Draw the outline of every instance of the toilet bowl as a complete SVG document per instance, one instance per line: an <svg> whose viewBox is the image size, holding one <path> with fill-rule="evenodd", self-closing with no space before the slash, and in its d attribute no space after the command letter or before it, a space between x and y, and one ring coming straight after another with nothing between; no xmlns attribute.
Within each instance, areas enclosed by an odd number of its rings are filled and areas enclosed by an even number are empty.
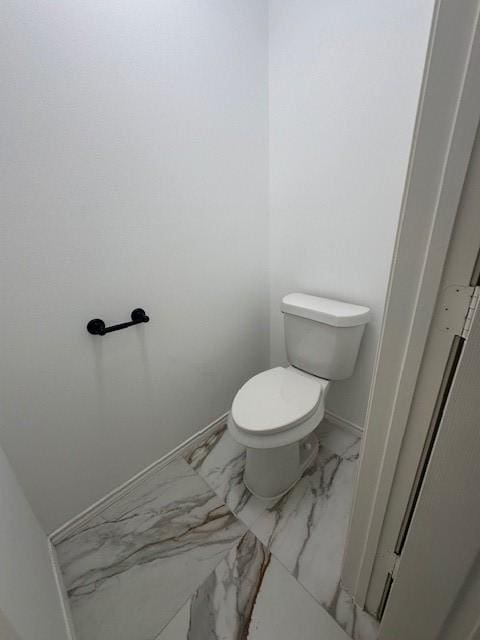
<svg viewBox="0 0 480 640"><path fill-rule="evenodd" d="M278 499L292 488L316 457L318 450L318 444L314 431L324 417L326 396L332 380L349 377L353 371L365 325L369 317L369 308L305 294L290 294L282 299L282 311L285 315L285 337L289 366L273 368L256 375L246 382L236 394L228 419L228 429L234 440L246 447L244 482L248 490L258 497L269 501Z"/></svg>
<svg viewBox="0 0 480 640"><path fill-rule="evenodd" d="M235 440L246 447L247 452L244 482L249 491L258 497L271 500L279 498L293 486L316 456L318 449L318 444L313 432L323 418L325 409L325 398L330 382L291 367L278 367L263 372L250 379L239 391L234 399L228 421L228 429Z"/></svg>

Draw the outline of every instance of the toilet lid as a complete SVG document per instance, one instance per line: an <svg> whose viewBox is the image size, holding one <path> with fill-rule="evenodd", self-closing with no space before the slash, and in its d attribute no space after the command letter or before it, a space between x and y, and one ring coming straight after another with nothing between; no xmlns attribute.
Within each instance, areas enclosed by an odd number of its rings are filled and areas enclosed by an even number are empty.
<svg viewBox="0 0 480 640"><path fill-rule="evenodd" d="M261 373L250 379L238 392L232 404L231 416L239 429L257 434L279 432L292 427L303 421L315 412L321 398L325 381L290 367L289 368L277 367Z"/></svg>

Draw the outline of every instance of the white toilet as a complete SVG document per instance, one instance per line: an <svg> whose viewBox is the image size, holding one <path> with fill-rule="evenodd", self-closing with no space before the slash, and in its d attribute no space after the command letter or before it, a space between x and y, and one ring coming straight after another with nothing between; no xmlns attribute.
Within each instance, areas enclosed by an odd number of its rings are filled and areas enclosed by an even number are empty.
<svg viewBox="0 0 480 640"><path fill-rule="evenodd" d="M236 441L246 447L245 484L252 494L263 499L274 500L286 493L299 479L318 453L318 442L313 432L323 419L326 395L331 381L350 377L354 368L365 326L370 316L369 308L305 294L293 293L282 298L281 309L284 314L285 340L289 366L273 368L256 375L240 388L234 399L228 420L228 430Z"/></svg>

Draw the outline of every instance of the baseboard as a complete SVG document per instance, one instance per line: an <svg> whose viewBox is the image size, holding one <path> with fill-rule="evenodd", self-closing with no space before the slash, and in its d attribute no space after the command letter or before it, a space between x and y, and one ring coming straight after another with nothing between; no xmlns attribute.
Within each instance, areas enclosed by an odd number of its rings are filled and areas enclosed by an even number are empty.
<svg viewBox="0 0 480 640"><path fill-rule="evenodd" d="M158 471L177 457L186 455L213 432L225 426L228 416L227 412L186 440L167 454L147 467L118 487L113 490L80 513L62 525L48 536L49 545L53 547L70 536L83 526L86 522L127 494L150 475ZM330 411L326 410L325 417L329 422L359 437L363 436L363 428L345 419ZM52 556L52 564L55 557Z"/></svg>
<svg viewBox="0 0 480 640"><path fill-rule="evenodd" d="M51 540L47 538L47 543L50 560L58 594L66 630L66 636L68 640L76 640L76 637L68 598L63 581L57 557L55 548Z"/></svg>
<svg viewBox="0 0 480 640"><path fill-rule="evenodd" d="M56 545L73 534L76 530L81 528L86 522L127 494L150 475L155 473L168 464L177 457L187 455L212 433L226 425L228 414L227 412L211 423L193 435L167 454L147 467L118 487L113 490L51 533L48 538L51 544Z"/></svg>
<svg viewBox="0 0 480 640"><path fill-rule="evenodd" d="M331 411L325 410L325 417L330 423L335 425L347 431L348 432L361 437L364 432L363 428L352 422L341 417Z"/></svg>

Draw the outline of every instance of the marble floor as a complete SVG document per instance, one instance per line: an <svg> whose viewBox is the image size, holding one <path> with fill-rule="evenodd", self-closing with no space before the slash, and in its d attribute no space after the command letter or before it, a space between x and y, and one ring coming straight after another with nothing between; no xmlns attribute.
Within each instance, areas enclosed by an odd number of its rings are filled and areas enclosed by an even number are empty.
<svg viewBox="0 0 480 640"><path fill-rule="evenodd" d="M320 450L315 462L293 489L277 503L270 506L250 495L242 483L245 451L231 439L227 431L219 430L184 458L180 457L154 473L59 543L56 550L70 604L77 640L289 640L294 637L306 640L375 640L378 627L369 615L358 609L340 584L340 573L359 445L358 438L324 422L319 430Z"/></svg>

